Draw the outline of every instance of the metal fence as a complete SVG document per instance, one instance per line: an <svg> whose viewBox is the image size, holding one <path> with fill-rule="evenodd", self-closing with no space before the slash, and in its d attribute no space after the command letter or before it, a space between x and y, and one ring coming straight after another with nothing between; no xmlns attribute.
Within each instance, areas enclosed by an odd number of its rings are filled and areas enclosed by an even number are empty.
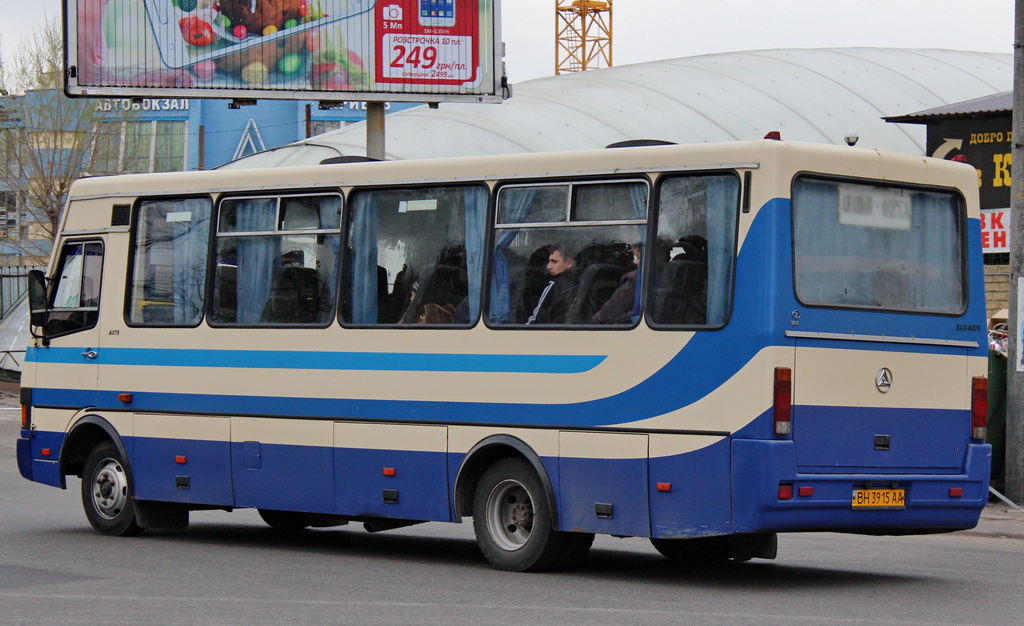
<svg viewBox="0 0 1024 626"><path fill-rule="evenodd" d="M0 268L0 319L4 318L25 294L27 290L27 280L29 270L37 268L25 266L5 266Z"/></svg>

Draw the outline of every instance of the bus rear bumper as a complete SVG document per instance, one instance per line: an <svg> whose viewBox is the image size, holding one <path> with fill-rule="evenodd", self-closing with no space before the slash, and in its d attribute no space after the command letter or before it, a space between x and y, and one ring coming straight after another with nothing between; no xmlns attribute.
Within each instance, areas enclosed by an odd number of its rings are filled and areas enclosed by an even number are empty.
<svg viewBox="0 0 1024 626"><path fill-rule="evenodd" d="M792 441L734 440L732 444L733 515L735 532L772 532L831 531L873 534L910 534L961 530L975 527L987 502L992 448L986 444L968 444L964 473L885 473L881 467L878 473L799 473ZM855 508L852 504L853 489L903 490L904 502L876 508Z"/></svg>

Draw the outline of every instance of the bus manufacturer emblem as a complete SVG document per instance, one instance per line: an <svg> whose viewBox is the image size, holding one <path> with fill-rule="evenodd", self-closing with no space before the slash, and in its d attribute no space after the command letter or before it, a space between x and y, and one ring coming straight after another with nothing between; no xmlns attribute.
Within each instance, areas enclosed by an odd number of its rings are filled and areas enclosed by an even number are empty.
<svg viewBox="0 0 1024 626"><path fill-rule="evenodd" d="M891 389L893 378L892 372L886 367L882 367L876 372L875 381L876 387L880 392L885 393Z"/></svg>

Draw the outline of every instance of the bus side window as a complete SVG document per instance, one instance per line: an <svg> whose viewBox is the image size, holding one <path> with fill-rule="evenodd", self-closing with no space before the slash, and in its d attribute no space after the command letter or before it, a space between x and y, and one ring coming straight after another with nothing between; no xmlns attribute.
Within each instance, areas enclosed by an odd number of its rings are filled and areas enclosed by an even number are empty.
<svg viewBox="0 0 1024 626"><path fill-rule="evenodd" d="M145 200L139 203L135 224L134 243L126 320L129 325L193 326L198 324L202 316L206 282L210 221L212 202L207 198Z"/></svg>
<svg viewBox="0 0 1024 626"><path fill-rule="evenodd" d="M647 235L648 187L646 181L598 181L505 185L499 190L494 242L489 321L492 325L543 327L573 325L632 326L639 320L641 300L635 296L640 269L635 251L642 251ZM608 310L602 310L621 287L622 291Z"/></svg>
<svg viewBox="0 0 1024 626"><path fill-rule="evenodd" d="M95 327L98 320L103 253L103 248L101 242L76 242L65 245L62 251L58 275L52 291L51 311L46 326L46 334L51 337L75 332Z"/></svg>
<svg viewBox="0 0 1024 626"><path fill-rule="evenodd" d="M288 196L235 197L222 200L218 208L216 254L210 322L214 325L263 326L305 326L326 327L332 320L340 242L341 197L335 193Z"/></svg>
<svg viewBox="0 0 1024 626"><path fill-rule="evenodd" d="M737 223L739 206L739 179L733 173L703 175L667 176L662 178L659 185L659 210L657 240L653 252L653 290L648 296L650 302L650 322L656 326L697 326L718 327L724 325L731 311Z"/></svg>
<svg viewBox="0 0 1024 626"><path fill-rule="evenodd" d="M350 220L346 237L347 271L342 310L343 323L355 325L469 325L477 318L480 305L485 226L488 192L483 185L360 189L350 196Z"/></svg>

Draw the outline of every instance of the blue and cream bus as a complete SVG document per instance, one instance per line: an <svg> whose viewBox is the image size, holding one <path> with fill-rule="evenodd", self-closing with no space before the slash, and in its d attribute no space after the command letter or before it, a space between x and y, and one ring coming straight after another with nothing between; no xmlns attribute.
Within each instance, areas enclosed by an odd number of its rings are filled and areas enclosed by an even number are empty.
<svg viewBox="0 0 1024 626"><path fill-rule="evenodd" d="M359 522L372 532L428 521L460 522L471 517L481 551L494 567L511 571L571 565L586 555L595 534L648 537L659 551L674 560L774 558L777 532L828 531L873 534L933 533L973 527L986 501L991 453L985 439L986 351L977 178L967 165L881 151L774 141L632 147L580 152L90 178L73 184L47 276L37 272L31 284L33 336L22 381L23 419L17 448L20 471L29 480L64 488L69 476L80 476L85 515L99 533L130 536L149 528L185 528L192 510L255 508L270 526L287 530Z"/></svg>

